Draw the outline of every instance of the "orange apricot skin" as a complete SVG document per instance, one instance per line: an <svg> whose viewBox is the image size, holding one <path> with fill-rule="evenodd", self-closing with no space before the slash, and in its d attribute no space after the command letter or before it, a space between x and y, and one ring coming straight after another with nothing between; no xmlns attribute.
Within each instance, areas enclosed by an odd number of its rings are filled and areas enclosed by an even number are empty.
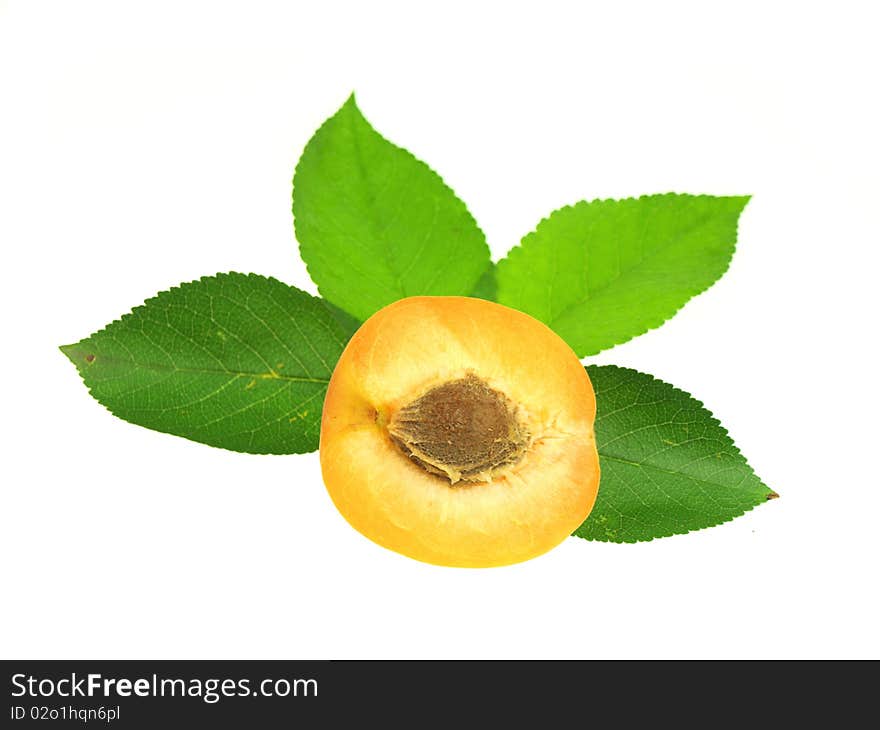
<svg viewBox="0 0 880 730"><path fill-rule="evenodd" d="M332 501L353 527L378 544L418 560L439 565L463 567L489 567L517 563L547 552L567 537L588 517L599 487L599 461L594 438L595 398L589 377L573 351L548 327L524 313L485 300L463 297L412 297L394 302L371 316L349 341L331 377L323 409L320 443L321 472ZM491 481L456 486L416 465L393 444L385 428L397 410L431 387L473 373L520 405L532 433L532 443L521 461Z"/></svg>

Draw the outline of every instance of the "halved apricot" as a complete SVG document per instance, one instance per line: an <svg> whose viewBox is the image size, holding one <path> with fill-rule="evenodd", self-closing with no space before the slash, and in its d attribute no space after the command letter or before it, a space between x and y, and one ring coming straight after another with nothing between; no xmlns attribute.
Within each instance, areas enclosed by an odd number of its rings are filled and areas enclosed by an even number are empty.
<svg viewBox="0 0 880 730"><path fill-rule="evenodd" d="M392 303L369 318L349 341L332 375L323 410L320 450L323 477L332 500L351 525L378 544L419 560L440 565L478 567L505 565L532 558L556 546L585 520L595 500L599 481L599 465L593 430L595 399L589 378L574 352L548 327L524 313L480 299L461 297L412 297Z"/></svg>

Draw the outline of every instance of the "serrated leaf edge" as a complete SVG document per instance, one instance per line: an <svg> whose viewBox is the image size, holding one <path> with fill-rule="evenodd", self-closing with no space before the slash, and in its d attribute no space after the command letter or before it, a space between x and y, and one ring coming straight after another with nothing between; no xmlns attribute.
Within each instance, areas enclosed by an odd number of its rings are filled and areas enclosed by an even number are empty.
<svg viewBox="0 0 880 730"><path fill-rule="evenodd" d="M570 536L586 541L619 544L627 544L646 543L670 537L682 536L728 523L747 513L767 501L778 499L780 495L768 487L764 481L759 477L726 428L703 402L686 391L656 376L632 368L611 364L606 365L593 365L585 366L588 372L590 367L599 367L623 371L641 376L646 376L690 398L708 415L710 423L717 427L730 442L734 453L742 458L748 470L768 492L765 500L756 502L746 507L741 511L726 518L701 527L688 530L684 532L664 532L645 539L628 539L614 540L582 536L575 532ZM599 489L601 490L601 480Z"/></svg>
<svg viewBox="0 0 880 730"><path fill-rule="evenodd" d="M714 280L705 286L693 288L684 302L668 315L651 321L656 323L648 325L629 336L603 348L575 353L581 358L590 357L625 343L661 326L672 318L695 298L709 289L724 276L729 269L737 248L741 215L751 198L751 195L740 195L718 196L714 195L667 192L620 198L600 198L589 200L583 200L557 208L541 219L533 229L522 237L520 243L510 249L505 256L496 263L496 267L503 267L506 262L521 255L519 252L527 240L536 235L538 230L554 215L560 212L595 203L621 202L654 198L673 197L686 197L695 199L706 198L714 199L725 198L743 199L744 201L737 220L731 255L723 269Z"/></svg>
<svg viewBox="0 0 880 730"><path fill-rule="evenodd" d="M141 309L180 289L190 285L218 279L254 279L269 280L293 288L314 300L323 303L322 299L290 285L274 277L251 273L229 272L220 272L213 275L206 275L190 281L184 282L160 291L126 313L113 320L100 329L71 344L59 346L60 350L74 366L90 397L107 412L116 418L132 425L171 437L185 440L222 451L260 456L275 455L280 456L313 453L318 449L285 451L274 451L246 450L227 447L194 440L181 435L150 428L118 414L113 411L94 395L92 387L86 381L82 365L73 358L69 351L76 347L83 341L101 334L113 326L125 321ZM331 317L335 319L333 313L329 312Z"/></svg>
<svg viewBox="0 0 880 730"><path fill-rule="evenodd" d="M357 104L354 91L342 106L325 120L312 135L303 148L294 170L294 175L291 182L292 186L291 198L292 202L291 209L294 221L294 233L300 257L303 262L310 277L316 285L321 296L338 308L360 321L360 317L350 313L326 295L316 281L310 265L302 254L303 246L298 234L296 222L297 195L296 197L297 179L300 169L300 164L306 151L315 138L350 104L356 112L379 138L392 147L398 150L435 175L442 185L460 205L465 214L470 220L482 237L483 245L488 255L490 265L494 265L491 255L491 251L485 233L463 199L448 185L443 177L430 165L407 149L396 144L383 135L364 115ZM475 280L468 291L473 291L485 272L485 268Z"/></svg>

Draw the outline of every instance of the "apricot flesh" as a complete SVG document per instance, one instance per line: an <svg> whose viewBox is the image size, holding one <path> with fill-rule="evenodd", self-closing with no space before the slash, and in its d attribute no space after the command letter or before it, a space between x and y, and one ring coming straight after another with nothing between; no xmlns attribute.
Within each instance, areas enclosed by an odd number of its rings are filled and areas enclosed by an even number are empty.
<svg viewBox="0 0 880 730"><path fill-rule="evenodd" d="M595 398L589 378L574 352L552 330L528 315L488 301L464 297L410 297L387 306L368 319L349 341L332 375L324 406L319 444L323 478L334 504L353 527L380 545L421 561L447 566L486 567L516 563L547 552L571 534L590 513L599 485L599 465L593 430Z"/></svg>

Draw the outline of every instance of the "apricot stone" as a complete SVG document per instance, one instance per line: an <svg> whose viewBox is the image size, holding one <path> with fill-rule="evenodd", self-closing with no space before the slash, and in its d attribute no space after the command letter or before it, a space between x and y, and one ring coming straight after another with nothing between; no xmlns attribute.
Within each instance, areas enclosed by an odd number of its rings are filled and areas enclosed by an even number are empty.
<svg viewBox="0 0 880 730"><path fill-rule="evenodd" d="M570 535L590 513L599 485L599 465L593 430L595 399L589 378L574 352L548 327L524 313L483 300L463 297L411 297L391 304L370 317L349 341L332 375L323 410L320 449L323 478L336 507L357 530L379 544L413 558L443 566L484 567L511 564L542 554Z"/></svg>

